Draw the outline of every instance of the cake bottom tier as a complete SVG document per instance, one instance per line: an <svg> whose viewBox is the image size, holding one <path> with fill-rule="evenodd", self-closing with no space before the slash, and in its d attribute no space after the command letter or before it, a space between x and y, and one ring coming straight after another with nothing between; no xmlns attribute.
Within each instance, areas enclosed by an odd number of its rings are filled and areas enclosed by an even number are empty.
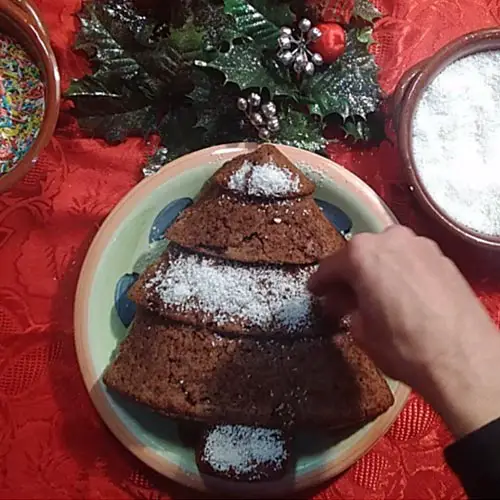
<svg viewBox="0 0 500 500"><path fill-rule="evenodd" d="M109 388L172 417L196 420L212 424L234 424L277 428L308 427L341 428L363 423L371 420L387 410L394 402L393 395L384 378L364 352L354 343L348 334L293 340L279 340L221 336L211 331L168 321L144 310L140 310L128 336L120 346L118 355L104 373L104 382Z"/></svg>

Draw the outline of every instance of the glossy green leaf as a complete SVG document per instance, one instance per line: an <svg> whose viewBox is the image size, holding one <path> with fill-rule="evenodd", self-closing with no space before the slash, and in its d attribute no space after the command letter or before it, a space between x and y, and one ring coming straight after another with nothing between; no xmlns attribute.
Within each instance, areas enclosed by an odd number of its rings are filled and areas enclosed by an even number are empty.
<svg viewBox="0 0 500 500"><path fill-rule="evenodd" d="M187 70L184 58L166 39L158 36L160 24L157 20L139 13L130 1L124 0L110 1L85 2L80 15L81 26L75 45L75 49L85 51L88 55L93 68L93 74L73 81L65 96L73 100L75 107L73 111L83 129L97 137L102 137L111 142L116 142L130 135L146 136L154 130L173 88L181 86L182 77Z"/></svg>
<svg viewBox="0 0 500 500"><path fill-rule="evenodd" d="M101 138L112 144L120 143L130 136L141 136L146 138L156 131L157 123L156 115L154 109L150 106L143 107L118 113L98 114L79 117L79 123L81 128L90 136Z"/></svg>
<svg viewBox="0 0 500 500"><path fill-rule="evenodd" d="M373 28L369 26L365 27L364 27L357 30L357 40L366 46L367 49L372 45L376 42L375 41L373 37Z"/></svg>
<svg viewBox="0 0 500 500"><path fill-rule="evenodd" d="M368 115L366 120L358 117L348 118L344 123L342 127L345 133L346 137L352 140L356 143L360 142L367 143L374 145L380 144L386 138L385 129L385 117L380 113L373 113Z"/></svg>
<svg viewBox="0 0 500 500"><path fill-rule="evenodd" d="M280 27L289 23L293 20L293 16L288 5L274 0L267 1L261 0L255 0L252 2L245 0L224 0L225 12L233 17L235 22L235 27L241 36L250 38L261 47L273 49L277 47L277 43Z"/></svg>
<svg viewBox="0 0 500 500"><path fill-rule="evenodd" d="M206 63L198 61L197 64L201 67L209 67L221 71L224 75L227 82L235 83L242 90L252 88L262 89L267 88L272 96L296 96L298 90L291 80L288 72L283 72L283 70L274 59L268 60L264 60L260 50L254 43L240 43L242 44L233 45L228 52L218 54L217 58L210 62Z"/></svg>
<svg viewBox="0 0 500 500"><path fill-rule="evenodd" d="M279 134L272 140L275 142L296 147L302 149L314 152L322 152L327 142L323 135L323 126L320 120L316 119L315 117L293 109L283 109L279 115L281 128Z"/></svg>
<svg viewBox="0 0 500 500"><path fill-rule="evenodd" d="M377 79L378 68L375 62L373 55L368 52L367 45L358 39L359 30L355 28L348 31L345 52L338 60L323 71L319 72L306 83L304 89L310 100L314 103L309 106L311 113L325 117L335 112L345 119L350 116L359 116L364 118L367 114L377 110L381 101L381 94Z"/></svg>
<svg viewBox="0 0 500 500"><path fill-rule="evenodd" d="M183 56L164 39L154 40L155 29L160 25L157 21L138 14L131 4L125 1L116 2L85 2L80 16L81 28L75 44L76 50L84 50L89 56L95 70L93 76L103 82L108 88L133 82L147 89L157 88L154 79L170 83L184 68Z"/></svg>
<svg viewBox="0 0 500 500"><path fill-rule="evenodd" d="M240 93L238 88L234 85L228 85L224 86L221 82L209 77L203 71L199 70L193 73L193 80L196 84L194 89L188 96L192 103L192 107L196 115L196 122L194 126L205 130L204 137L208 143L219 143L232 140L243 141L251 130L244 122L245 115L238 110L236 104Z"/></svg>
<svg viewBox="0 0 500 500"><path fill-rule="evenodd" d="M170 34L169 41L171 46L180 53L182 53L186 60L192 60L203 56L204 46L205 30L199 26L195 25L192 19L190 19L181 27L172 29Z"/></svg>

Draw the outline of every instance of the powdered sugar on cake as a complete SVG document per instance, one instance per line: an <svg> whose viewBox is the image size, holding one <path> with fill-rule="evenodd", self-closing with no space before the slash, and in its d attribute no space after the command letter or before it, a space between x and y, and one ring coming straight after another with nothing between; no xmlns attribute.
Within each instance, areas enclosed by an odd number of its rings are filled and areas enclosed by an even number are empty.
<svg viewBox="0 0 500 500"><path fill-rule="evenodd" d="M243 475L250 479L259 479L262 474L262 467L269 468L275 471L282 469L288 457L288 452L282 431L277 430L234 425L220 425L211 429L206 437L202 453L204 461L215 471L221 473L231 473L237 476Z"/></svg>
<svg viewBox="0 0 500 500"><path fill-rule="evenodd" d="M145 284L146 289L158 295L166 306L183 313L200 312L206 316L206 320L221 326L230 323L242 323L249 327L256 327L263 330L281 329L292 332L310 327L312 312L312 298L307 288L307 282L310 276L315 270L317 266L308 266L292 271L270 266L247 266L193 254L181 254L176 257L171 256L169 264L161 264L154 276Z"/></svg>
<svg viewBox="0 0 500 500"><path fill-rule="evenodd" d="M228 188L233 191L247 195L270 198L284 196L298 193L300 189L300 180L298 176L285 168L281 168L273 163L267 163L259 165L254 165L246 160L241 167L230 177L228 184Z"/></svg>

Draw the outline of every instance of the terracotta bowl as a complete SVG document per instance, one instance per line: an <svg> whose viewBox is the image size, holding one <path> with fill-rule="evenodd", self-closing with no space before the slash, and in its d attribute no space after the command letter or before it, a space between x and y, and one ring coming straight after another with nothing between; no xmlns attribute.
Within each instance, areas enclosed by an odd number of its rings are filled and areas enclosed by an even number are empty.
<svg viewBox="0 0 500 500"><path fill-rule="evenodd" d="M422 205L430 215L451 231L463 239L483 247L500 249L500 237L485 235L461 224L450 218L429 194L417 171L413 154L412 139L412 123L418 102L429 83L448 65L461 58L479 52L490 50L500 50L500 28L481 30L462 36L444 47L431 57L410 68L403 76L398 84L393 99L393 117L397 135L399 149L404 165L406 178Z"/></svg>
<svg viewBox="0 0 500 500"><path fill-rule="evenodd" d="M60 77L56 59L50 45L49 35L41 20L39 13L30 0L0 0L0 32L7 34L19 42L38 65L41 71L45 87L45 113L39 134L29 151L25 155L10 172L0 175L0 192L5 191L24 176L35 163L40 153L49 142L55 129L59 112L60 100Z"/></svg>

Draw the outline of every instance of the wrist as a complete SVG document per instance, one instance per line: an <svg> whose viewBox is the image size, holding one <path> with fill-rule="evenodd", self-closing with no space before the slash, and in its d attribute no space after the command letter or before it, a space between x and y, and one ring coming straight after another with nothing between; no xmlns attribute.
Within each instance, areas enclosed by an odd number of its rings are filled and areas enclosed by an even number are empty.
<svg viewBox="0 0 500 500"><path fill-rule="evenodd" d="M494 335L485 337L480 344L475 343L470 348L477 347L471 352L463 351L460 356L454 355L431 371L427 376L428 382L424 384L421 390L422 395L442 417L455 437L459 438L476 430L500 416L500 384L497 367L500 362L500 338L495 330Z"/></svg>

